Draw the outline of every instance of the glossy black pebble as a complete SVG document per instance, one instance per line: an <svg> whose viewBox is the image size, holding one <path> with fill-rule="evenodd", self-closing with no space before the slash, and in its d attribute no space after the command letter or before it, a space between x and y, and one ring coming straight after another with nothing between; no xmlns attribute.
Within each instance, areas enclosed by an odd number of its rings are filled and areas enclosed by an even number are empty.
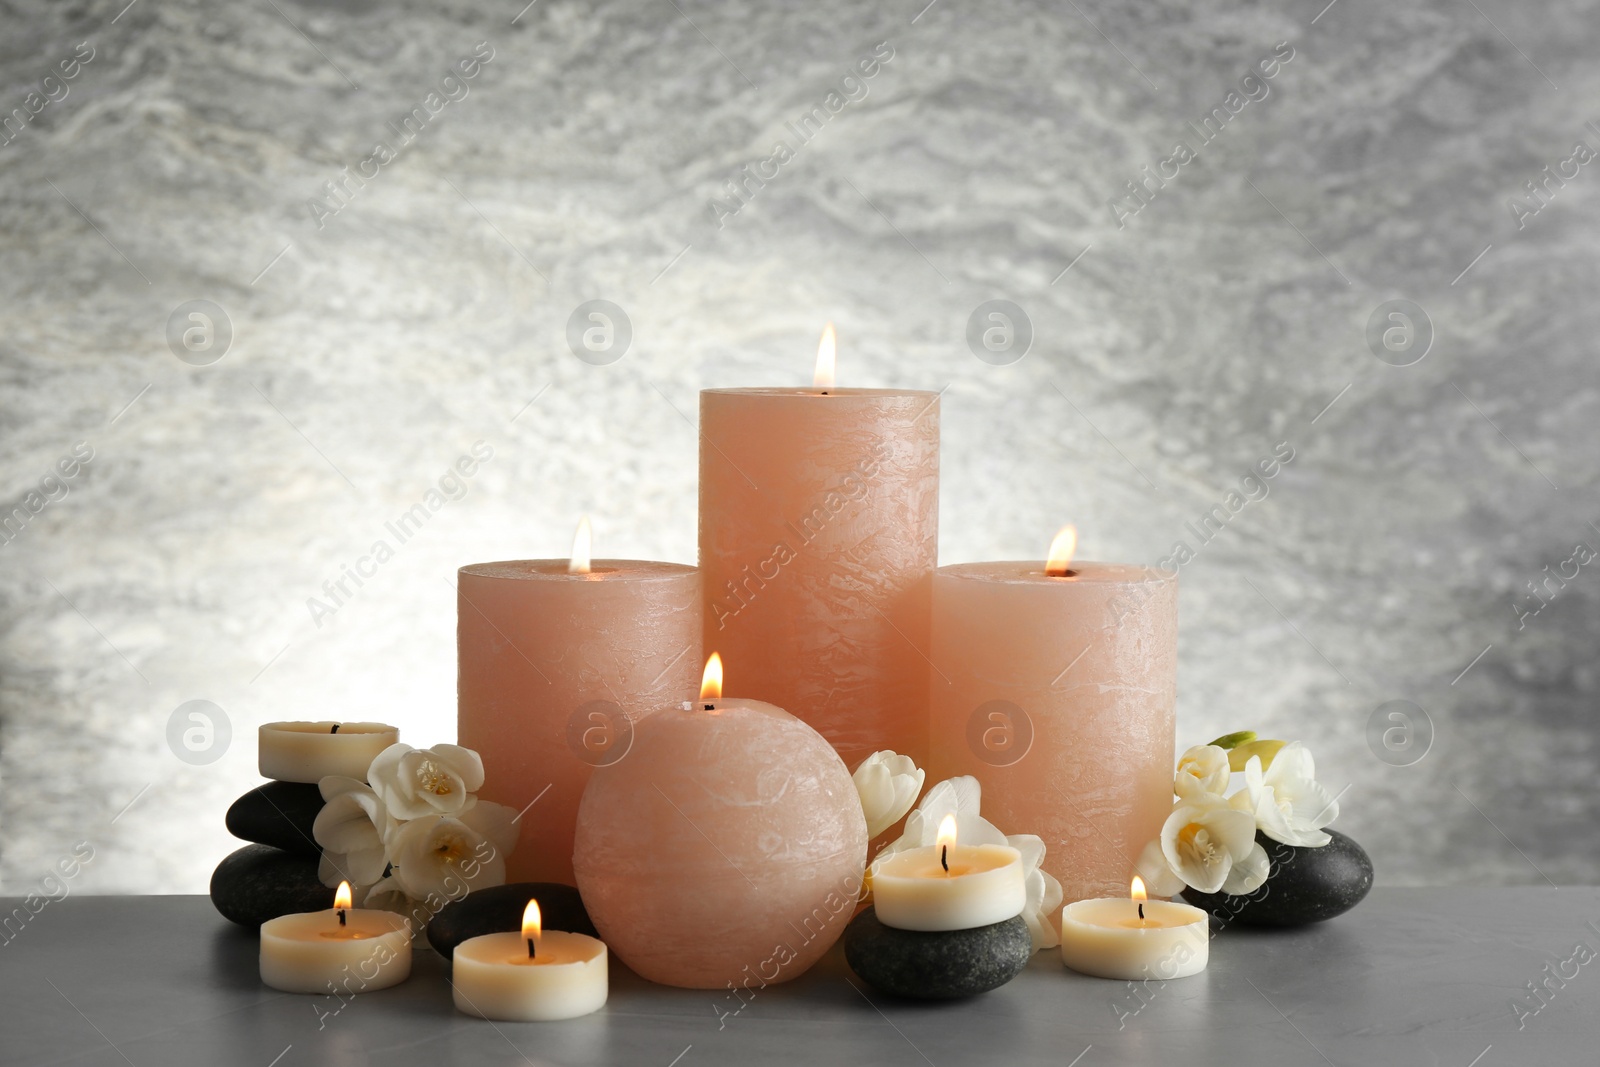
<svg viewBox="0 0 1600 1067"><path fill-rule="evenodd" d="M1267 881L1251 895L1203 894L1186 888L1182 895L1186 901L1207 911L1219 922L1261 927L1296 927L1331 919L1351 909L1367 895L1373 883L1374 867L1366 852L1348 835L1329 829L1330 843L1322 847L1306 848L1283 845L1258 832L1257 839L1269 856L1272 865Z"/></svg>
<svg viewBox="0 0 1600 1067"><path fill-rule="evenodd" d="M233 803L226 814L226 826L230 833L241 839L313 857L321 855L313 836L313 823L325 803L316 784L272 781L247 793Z"/></svg>
<svg viewBox="0 0 1600 1067"><path fill-rule="evenodd" d="M478 889L459 900L445 905L429 923L427 929L427 940L441 956L451 959L456 945L472 937L491 933L520 931L523 915L529 900L536 899L539 903L543 928L598 936L576 889L563 884L525 882Z"/></svg>
<svg viewBox="0 0 1600 1067"><path fill-rule="evenodd" d="M888 927L877 920L874 908L868 908L850 923L843 936L845 956L852 970L869 984L882 991L909 998L942 999L970 996L994 990L1010 981L1025 968L1034 951L1027 924L1020 916L995 924L967 930L943 932L909 931Z"/></svg>
<svg viewBox="0 0 1600 1067"><path fill-rule="evenodd" d="M216 868L210 883L210 893L213 904L226 919L255 931L265 921L286 914L332 909L335 890L321 884L318 878L318 859L258 844L251 844L229 855Z"/></svg>

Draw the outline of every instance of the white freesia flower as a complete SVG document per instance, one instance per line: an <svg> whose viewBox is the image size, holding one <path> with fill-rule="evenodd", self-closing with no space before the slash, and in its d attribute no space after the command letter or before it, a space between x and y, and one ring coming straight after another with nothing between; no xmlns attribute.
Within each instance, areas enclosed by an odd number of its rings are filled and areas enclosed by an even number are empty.
<svg viewBox="0 0 1600 1067"><path fill-rule="evenodd" d="M935 846L939 825L947 815L954 815L957 823L957 842L963 845L1006 844L1021 852L1026 892L1026 902L1022 916L1031 931L1035 951L1059 944L1059 932L1050 920L1062 908L1063 890L1059 881L1040 867L1045 855L1044 841L1035 835L1006 835L980 815L981 787L976 778L964 776L940 782L932 787L906 819L902 836L881 848L873 865L891 855L913 848Z"/></svg>
<svg viewBox="0 0 1600 1067"><path fill-rule="evenodd" d="M483 802L457 815L425 815L402 823L388 836L388 850L398 888L414 900L455 899L472 889L505 884L505 860L516 840L515 813L507 806Z"/></svg>
<svg viewBox="0 0 1600 1067"><path fill-rule="evenodd" d="M1270 872L1271 867L1270 860L1264 848L1258 843L1253 843L1250 853L1244 859L1235 861L1222 887L1222 892L1234 895L1245 895L1253 892L1265 882Z"/></svg>
<svg viewBox="0 0 1600 1067"><path fill-rule="evenodd" d="M1227 791L1231 772L1228 751L1215 745L1199 745L1188 748L1179 759L1174 782L1174 792L1180 797L1189 797L1204 794L1222 795Z"/></svg>
<svg viewBox="0 0 1600 1067"><path fill-rule="evenodd" d="M1145 882L1148 894L1153 897L1169 898L1180 893L1185 886L1184 880L1174 872L1163 851L1160 838L1154 838L1146 844L1135 863L1136 872Z"/></svg>
<svg viewBox="0 0 1600 1067"><path fill-rule="evenodd" d="M1223 888L1235 864L1249 860L1259 847L1255 842L1255 820L1248 812L1237 810L1221 797L1206 795L1179 800L1162 827L1161 849L1172 871L1188 886L1202 892L1213 893Z"/></svg>
<svg viewBox="0 0 1600 1067"><path fill-rule="evenodd" d="M852 777L858 792L866 819L869 840L887 830L909 811L921 791L925 774L910 757L886 750L873 753L857 767Z"/></svg>
<svg viewBox="0 0 1600 1067"><path fill-rule="evenodd" d="M372 788L388 808L389 814L400 820L409 820L434 814L453 815L467 811L476 800L471 795L484 785L483 761L475 751L455 745L440 744L429 749L416 750L401 742L388 747L375 758L367 774Z"/></svg>
<svg viewBox="0 0 1600 1067"><path fill-rule="evenodd" d="M1233 805L1252 814L1260 830L1274 840L1296 847L1318 847L1328 844L1332 838L1321 829L1334 821L1339 812L1337 800L1314 779L1314 759L1300 742L1291 742L1279 751L1266 771L1262 771L1260 758L1252 756L1245 766L1246 788L1233 797Z"/></svg>
<svg viewBox="0 0 1600 1067"><path fill-rule="evenodd" d="M318 879L330 887L336 887L341 880L356 886L371 886L382 878L387 863L384 836L393 823L384 804L367 784L350 777L328 776L319 781L319 789L326 803L313 822L313 837L322 850Z"/></svg>

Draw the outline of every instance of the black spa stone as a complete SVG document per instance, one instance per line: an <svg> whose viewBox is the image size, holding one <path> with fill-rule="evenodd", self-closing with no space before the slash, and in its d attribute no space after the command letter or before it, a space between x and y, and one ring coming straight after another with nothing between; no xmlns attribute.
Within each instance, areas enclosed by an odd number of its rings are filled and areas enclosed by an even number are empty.
<svg viewBox="0 0 1600 1067"><path fill-rule="evenodd" d="M598 936L576 888L558 883L524 882L473 890L466 897L445 905L428 924L427 937L430 944L443 957L451 959L455 946L469 938L491 933L520 931L524 912L530 898L539 901L542 928Z"/></svg>
<svg viewBox="0 0 1600 1067"><path fill-rule="evenodd" d="M1203 894L1186 888L1182 895L1188 902L1209 912L1217 922L1259 927L1296 927L1331 919L1351 909L1367 895L1373 883L1374 868L1366 852L1351 838L1337 830L1326 830L1332 840L1325 846L1312 848L1287 846L1258 833L1257 840L1267 852L1271 865L1267 881L1251 895Z"/></svg>
<svg viewBox="0 0 1600 1067"><path fill-rule="evenodd" d="M226 826L230 833L241 839L313 857L321 854L312 833L314 821L325 803L316 784L273 781L248 792L233 803L226 814Z"/></svg>
<svg viewBox="0 0 1600 1067"><path fill-rule="evenodd" d="M863 980L881 991L904 997L920 999L948 999L982 994L1004 985L1023 970L1034 952L1027 923L1019 916L996 924L966 930L943 932L906 931L886 926L877 919L874 909L869 908L852 920L842 937L848 966Z"/></svg>
<svg viewBox="0 0 1600 1067"><path fill-rule="evenodd" d="M210 883L210 893L213 904L224 917L237 924L255 930L264 922L282 915L333 908L335 890L325 886L318 880L318 859L259 844L251 844L229 855L216 868Z"/></svg>

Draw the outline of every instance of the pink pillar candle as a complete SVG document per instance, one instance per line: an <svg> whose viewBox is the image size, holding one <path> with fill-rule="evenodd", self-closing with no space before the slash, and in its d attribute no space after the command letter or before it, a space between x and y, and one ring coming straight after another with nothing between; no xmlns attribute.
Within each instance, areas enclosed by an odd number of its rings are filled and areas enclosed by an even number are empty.
<svg viewBox="0 0 1600 1067"><path fill-rule="evenodd" d="M941 567L934 582L931 723L934 746L929 779L973 774L982 784L983 815L1006 833L1038 834L1048 847L1044 868L1062 882L1066 901L1126 894L1139 849L1158 832L1171 807L1176 677L1177 576L1137 565L1073 562L1068 576L1049 576L1043 562L991 562Z"/></svg>
<svg viewBox="0 0 1600 1067"><path fill-rule="evenodd" d="M937 550L939 397L930 392L820 388L722 389L701 392L700 557L706 602L703 648L724 654L736 687L789 709L821 733L852 768L877 749L892 749L922 761L926 753L928 618Z"/></svg>
<svg viewBox="0 0 1600 1067"><path fill-rule="evenodd" d="M578 888L599 934L622 961L647 980L675 986L730 991L729 1012L763 986L791 980L805 971L833 945L854 913L866 859L866 825L857 791L842 761L818 733L780 708L754 700L703 699L657 712L639 723L629 756L594 773L579 810L574 861Z"/></svg>
<svg viewBox="0 0 1600 1067"><path fill-rule="evenodd" d="M696 569L678 564L597 559L588 573L569 573L568 559L479 563L460 569L458 591L458 743L481 753L486 775L480 797L521 811L518 843L507 864L508 880L572 883L573 832L580 797L593 767L625 756L639 718L694 689L700 662L700 584Z"/></svg>

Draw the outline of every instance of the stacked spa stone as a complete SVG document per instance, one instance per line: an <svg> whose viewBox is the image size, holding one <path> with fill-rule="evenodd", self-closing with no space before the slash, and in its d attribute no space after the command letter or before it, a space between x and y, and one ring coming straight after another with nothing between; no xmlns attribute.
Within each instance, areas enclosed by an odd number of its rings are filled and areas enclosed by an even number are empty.
<svg viewBox="0 0 1600 1067"><path fill-rule="evenodd" d="M326 776L343 776L365 781L374 757L398 739L398 729L381 723L282 722L263 725L258 732L258 764L261 775L271 781L241 796L227 811L226 826L233 835L251 843L223 859L212 876L209 895L219 912L230 921L254 930L267 920L287 914L332 908L335 890L319 880L321 853L312 829L324 802L318 783Z"/></svg>

